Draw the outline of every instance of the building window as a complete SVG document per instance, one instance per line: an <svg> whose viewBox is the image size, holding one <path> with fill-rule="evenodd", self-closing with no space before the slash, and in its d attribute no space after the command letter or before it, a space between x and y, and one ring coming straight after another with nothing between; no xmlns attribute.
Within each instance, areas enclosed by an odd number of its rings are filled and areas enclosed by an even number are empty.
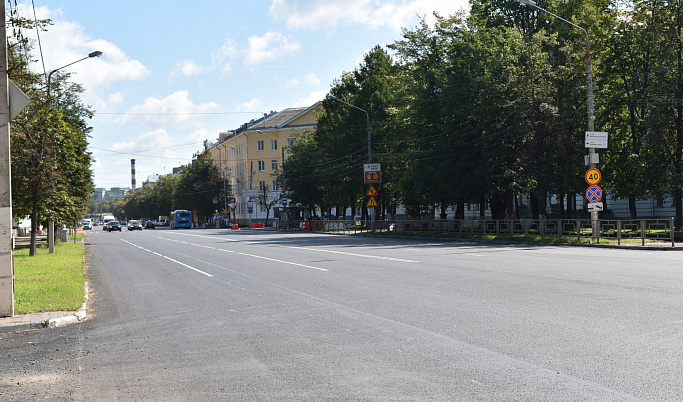
<svg viewBox="0 0 683 402"><path fill-rule="evenodd" d="M279 190L278 186L277 181L273 180L271 184L271 190L274 191L279 191Z"/></svg>
<svg viewBox="0 0 683 402"><path fill-rule="evenodd" d="M273 171L277 171L278 169L278 164L277 160L271 160L271 170Z"/></svg>
<svg viewBox="0 0 683 402"><path fill-rule="evenodd" d="M258 171L260 172L265 171L265 161L258 161Z"/></svg>
<svg viewBox="0 0 683 402"><path fill-rule="evenodd" d="M287 138L286 142L288 147L291 147L293 143L293 139L291 138Z"/></svg>
<svg viewBox="0 0 683 402"><path fill-rule="evenodd" d="M264 141L262 140L258 140L257 143L257 151L264 151Z"/></svg>
<svg viewBox="0 0 683 402"><path fill-rule="evenodd" d="M276 149L277 151L277 140L273 139L272 138L270 142L271 148L271 150L275 151Z"/></svg>
<svg viewBox="0 0 683 402"><path fill-rule="evenodd" d="M259 181L259 190L262 191L264 190L265 186L266 186L265 181Z"/></svg>

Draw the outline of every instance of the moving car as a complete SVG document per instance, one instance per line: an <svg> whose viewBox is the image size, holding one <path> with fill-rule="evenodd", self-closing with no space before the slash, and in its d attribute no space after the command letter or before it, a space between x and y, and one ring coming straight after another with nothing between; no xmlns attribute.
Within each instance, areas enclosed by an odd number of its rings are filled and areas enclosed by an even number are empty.
<svg viewBox="0 0 683 402"><path fill-rule="evenodd" d="M147 220L145 223L144 228L147 229L154 229L155 227L155 222L151 220Z"/></svg>
<svg viewBox="0 0 683 402"><path fill-rule="evenodd" d="M140 222L137 220L130 220L127 225L128 231L137 230L142 230L142 226Z"/></svg>
<svg viewBox="0 0 683 402"><path fill-rule="evenodd" d="M103 230L108 230L108 223L117 219L112 215L105 215L103 218Z"/></svg>
<svg viewBox="0 0 683 402"><path fill-rule="evenodd" d="M121 232L122 231L120 222L113 220L115 221L111 221L105 226L107 231L109 232L113 231L117 231Z"/></svg>
<svg viewBox="0 0 683 402"><path fill-rule="evenodd" d="M84 230L92 230L92 224L90 219L84 219L82 222L83 231Z"/></svg>

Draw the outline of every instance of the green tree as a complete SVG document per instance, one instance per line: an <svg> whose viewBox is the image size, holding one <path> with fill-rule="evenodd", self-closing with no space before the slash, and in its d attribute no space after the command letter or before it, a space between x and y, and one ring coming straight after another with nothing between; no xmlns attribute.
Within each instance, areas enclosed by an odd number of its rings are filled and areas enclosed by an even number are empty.
<svg viewBox="0 0 683 402"><path fill-rule="evenodd" d="M11 17L15 35L8 39L8 69L10 77L30 98L31 102L24 112L11 122L11 145L13 212L15 216L31 215L33 223L30 254L35 256L35 225L41 221L52 220L58 223L72 223L86 212L93 186L92 173L90 169L91 156L87 149L87 138L90 130L85 121L92 117L92 111L80 101L81 86L68 82L69 74L56 74L51 86L51 98L46 97L45 84L40 75L31 73L28 67L30 44L20 36L21 29L33 29L36 23L19 18ZM44 29L50 20L37 21L40 29Z"/></svg>

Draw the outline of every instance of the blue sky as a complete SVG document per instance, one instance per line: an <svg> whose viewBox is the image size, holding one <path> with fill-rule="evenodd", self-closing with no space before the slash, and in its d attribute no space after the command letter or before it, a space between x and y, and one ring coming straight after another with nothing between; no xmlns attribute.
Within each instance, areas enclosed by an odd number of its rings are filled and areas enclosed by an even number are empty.
<svg viewBox="0 0 683 402"><path fill-rule="evenodd" d="M33 66L35 72L51 71L77 60L96 50L103 51L102 57L84 60L63 70L72 74L71 80L84 85L83 101L97 111L90 123L93 129L90 147L95 159L93 166L96 187L131 187L130 159L136 159L136 175L138 186L151 175L168 173L174 167L189 163L206 138L215 142L220 132L234 129L265 112L310 105L324 98L334 80L361 63L363 55L375 45L386 45L401 38L401 27L414 28L422 15L432 22L432 12L449 15L468 7L467 0L327 0L211 1L207 2L130 0L34 0L36 16L54 20L48 31L39 33L43 60ZM33 18L33 5L29 1L19 8L24 17ZM42 60L36 42L35 57ZM36 39L35 31L24 35Z"/></svg>

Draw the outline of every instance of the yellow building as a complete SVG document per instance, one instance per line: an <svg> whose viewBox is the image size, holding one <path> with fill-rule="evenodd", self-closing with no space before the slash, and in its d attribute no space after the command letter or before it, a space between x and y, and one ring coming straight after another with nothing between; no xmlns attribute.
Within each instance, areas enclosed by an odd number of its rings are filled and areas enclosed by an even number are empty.
<svg viewBox="0 0 683 402"><path fill-rule="evenodd" d="M232 196L235 200L234 204L230 203L231 219L242 226L251 222L264 220L266 215L265 206L257 204L256 197L264 187L268 189L268 199L273 201L281 199L282 182L277 176L288 153L288 148L298 131L307 130L314 130L317 124L317 114L322 107L322 102L318 102L309 107L291 108L267 114L262 118L243 125L233 132L220 133L218 143L210 150L214 163L218 167L225 182L232 190ZM269 217L273 217L272 210Z"/></svg>

